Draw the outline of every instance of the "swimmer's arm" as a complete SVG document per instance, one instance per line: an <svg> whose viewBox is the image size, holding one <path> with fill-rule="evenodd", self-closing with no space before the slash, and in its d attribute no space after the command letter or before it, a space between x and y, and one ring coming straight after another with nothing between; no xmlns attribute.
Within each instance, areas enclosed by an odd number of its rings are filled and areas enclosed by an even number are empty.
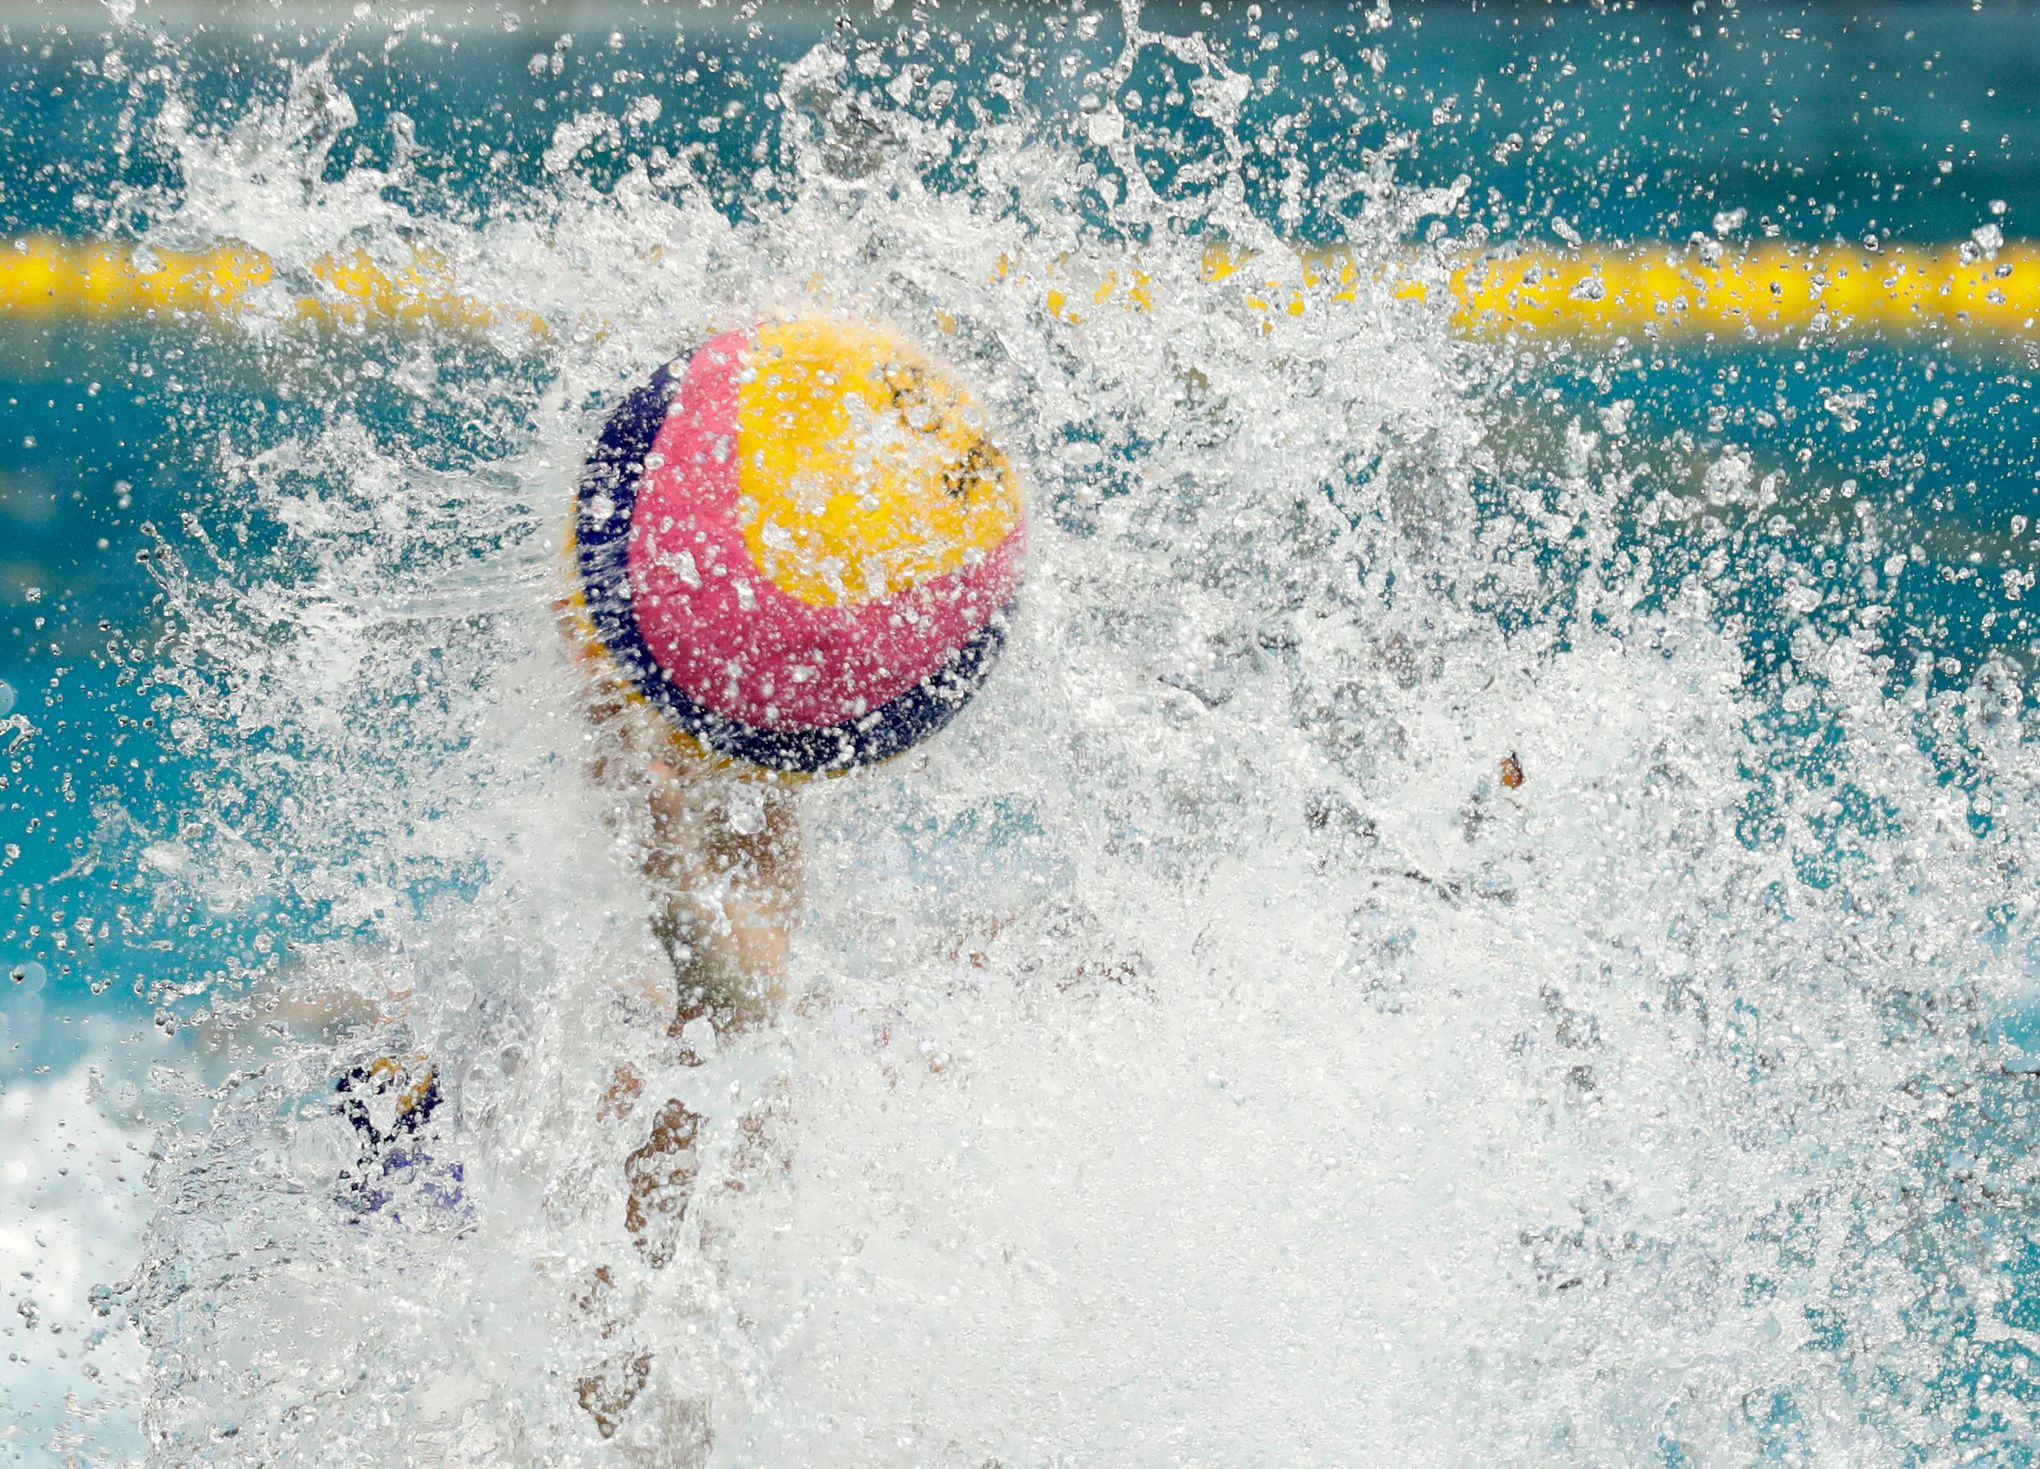
<svg viewBox="0 0 2040 1469"><path fill-rule="evenodd" d="M762 781L748 782L676 753L661 718L631 698L599 656L569 628L567 642L585 683L588 718L597 742L590 773L597 785L619 792L641 792L646 816L639 862L652 891L655 930L673 965L677 996L672 1026L676 1032L696 1019L707 1019L721 1032L767 1022L784 1004L790 946L802 909L804 883L798 820L791 789Z"/></svg>
<svg viewBox="0 0 2040 1469"><path fill-rule="evenodd" d="M677 989L674 1029L705 1018L721 1033L768 1023L785 1004L790 946L803 907L804 873L797 813L789 791L764 784L743 784L727 776L664 762L652 763L652 835L643 864L657 903L655 927L674 965Z"/></svg>
<svg viewBox="0 0 2040 1469"><path fill-rule="evenodd" d="M336 1045L347 1033L387 1026L404 1018L413 996L409 984L387 975L309 972L302 964L287 972L286 977L239 1000L218 1003L198 1032L201 1044L211 1050L263 1051L287 1040Z"/></svg>

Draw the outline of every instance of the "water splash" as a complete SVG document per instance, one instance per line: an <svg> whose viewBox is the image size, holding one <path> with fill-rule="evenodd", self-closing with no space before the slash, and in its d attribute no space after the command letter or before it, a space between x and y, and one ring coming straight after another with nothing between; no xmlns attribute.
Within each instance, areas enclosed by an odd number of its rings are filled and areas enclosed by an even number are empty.
<svg viewBox="0 0 2040 1469"><path fill-rule="evenodd" d="M1203 38L1140 29L1078 81L1081 133L1045 127L1024 47L968 119L948 72L959 38L826 44L778 74L784 104L730 209L693 159L631 149L644 107L560 119L537 177L456 209L410 139L379 169L334 161L357 110L328 67L297 67L280 102L224 121L165 108L153 139L183 183L151 230L165 245L235 233L308 282L321 253L435 251L473 292L540 314L553 328L335 341L278 314L246 344L286 386L273 407L219 426L215 494L155 560L172 612L161 682L206 799L156 851L154 893L250 935L198 1018L216 1059L163 1141L147 1257L120 1300L151 1346L148 1431L164 1462L1122 1463L1813 1462L1892 1465L2028 1424L2022 1096L1988 1036L2025 984L2017 904L2033 822L2021 674L1992 666L1967 687L1897 663L1883 638L1902 523L1787 521L1749 460L1606 414L1559 422L1538 406L1541 363L1450 342L1440 309L1380 294L1273 326L1201 284L1205 238L1275 243L1245 185L1282 132L1243 115L1252 80ZM569 487L605 401L678 345L747 314L813 301L919 325L968 371L1032 481L1038 561L1007 666L966 718L924 753L805 796L811 903L785 1023L682 1068L618 995L660 968L627 846L583 775L590 747L552 626ZM444 1091L435 1145L461 1158L463 1209L349 1207L355 1136L334 1109L333 1079L381 1055L430 1054ZM647 1125L602 1105L619 1061L704 1118L701 1172L680 1253L650 1269L625 1234L622 1162ZM1069 325L1009 268L1071 254L1106 269L1137 248L1153 310ZM1379 250L1464 200L1396 187L1392 148L1341 187L1353 240ZM648 1380L613 1440L600 1437L571 1384L644 1357ZM1181 82L1191 143L1126 99L1158 65Z"/></svg>

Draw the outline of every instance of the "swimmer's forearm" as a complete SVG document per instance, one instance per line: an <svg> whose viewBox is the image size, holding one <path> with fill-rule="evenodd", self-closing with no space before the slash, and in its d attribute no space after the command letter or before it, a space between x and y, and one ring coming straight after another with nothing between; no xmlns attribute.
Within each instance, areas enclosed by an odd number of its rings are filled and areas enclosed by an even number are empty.
<svg viewBox="0 0 2040 1469"><path fill-rule="evenodd" d="M801 911L804 871L795 811L783 793L769 793L754 830L738 830L718 792L693 783L675 782L656 801L660 850L650 855L646 869L663 892L654 926L673 963L677 988L676 1027L706 1017L720 1030L748 1028L768 1021L784 1003L791 941Z"/></svg>
<svg viewBox="0 0 2040 1469"><path fill-rule="evenodd" d="M677 999L674 1023L676 1029L705 1017L720 1031L748 1028L769 1020L784 1000L786 937L772 924L727 911L730 907L689 893L673 897L655 923L655 930L673 965Z"/></svg>

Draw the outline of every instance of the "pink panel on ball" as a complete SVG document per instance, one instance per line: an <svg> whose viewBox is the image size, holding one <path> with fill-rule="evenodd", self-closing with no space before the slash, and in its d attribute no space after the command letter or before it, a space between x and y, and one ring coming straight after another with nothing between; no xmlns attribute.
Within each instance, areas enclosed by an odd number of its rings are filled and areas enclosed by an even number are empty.
<svg viewBox="0 0 2040 1469"><path fill-rule="evenodd" d="M1016 531L974 564L877 603L819 607L789 595L767 579L752 559L739 521L738 377L752 334L732 331L709 340L692 357L652 452L664 461L645 473L636 498L627 557L633 608L647 648L674 684L705 709L763 730L827 728L853 720L914 688L991 619L1018 589L1022 534Z"/></svg>

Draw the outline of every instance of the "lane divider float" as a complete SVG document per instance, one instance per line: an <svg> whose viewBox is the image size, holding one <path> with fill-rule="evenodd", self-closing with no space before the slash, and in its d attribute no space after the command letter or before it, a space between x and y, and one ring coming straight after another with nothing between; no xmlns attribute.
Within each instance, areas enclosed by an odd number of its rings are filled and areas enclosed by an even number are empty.
<svg viewBox="0 0 2040 1469"><path fill-rule="evenodd" d="M1451 268L1361 257L1346 247L1300 250L1286 260L1218 246L1204 252L1200 278L1272 320L1382 298L1427 304L1441 289L1450 297L1452 328L1466 337L1734 341L1834 335L1930 336L1979 345L2018 345L2040 335L2040 243L1907 247L1813 246L1771 242L1736 251L1667 244L1492 255ZM538 314L467 293L446 257L424 250L397 265L357 252L314 259L291 283L268 255L238 243L191 252L35 236L0 241L0 321L224 323L250 317L289 318L337 329L430 328L484 331L513 326L541 336L550 328ZM1074 326L1103 311L1152 310L1157 282L1138 268L1091 267L1065 258L1037 271L1006 262L1000 279L1039 291L1047 313Z"/></svg>

